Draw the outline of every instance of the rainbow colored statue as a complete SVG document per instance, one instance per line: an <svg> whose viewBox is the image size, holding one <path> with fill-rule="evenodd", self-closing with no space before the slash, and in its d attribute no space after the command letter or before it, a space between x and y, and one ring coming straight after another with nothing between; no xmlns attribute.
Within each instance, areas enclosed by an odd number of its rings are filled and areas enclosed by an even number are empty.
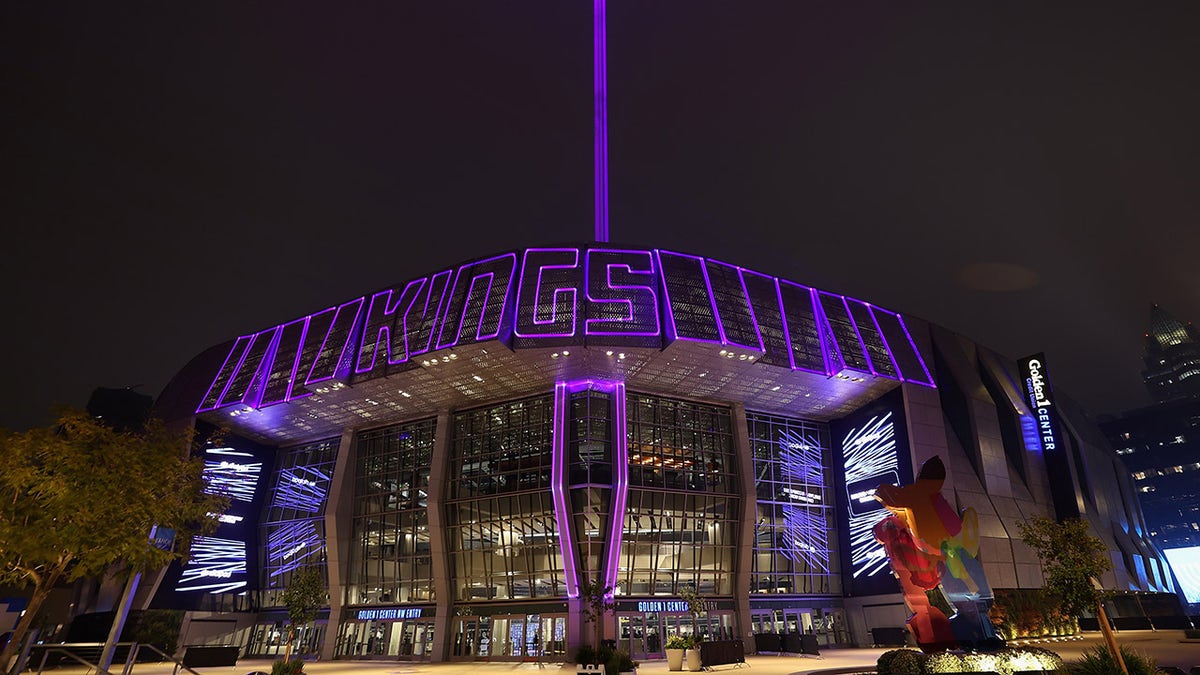
<svg viewBox="0 0 1200 675"><path fill-rule="evenodd" d="M933 653L955 648L989 651L1001 648L1005 645L986 614L994 597L977 557L979 545L978 515L971 507L957 514L941 494L946 475L945 465L935 456L924 463L916 480L910 486L881 485L874 496L889 510L889 515L874 527L874 536L884 546L893 570L900 582L906 603L913 613L908 620L908 626L922 652Z"/></svg>

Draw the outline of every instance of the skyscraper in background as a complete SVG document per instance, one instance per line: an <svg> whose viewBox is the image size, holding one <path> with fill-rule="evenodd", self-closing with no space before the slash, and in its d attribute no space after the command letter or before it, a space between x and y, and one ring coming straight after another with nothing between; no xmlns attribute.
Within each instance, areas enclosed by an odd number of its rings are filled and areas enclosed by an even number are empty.
<svg viewBox="0 0 1200 675"><path fill-rule="evenodd" d="M1157 305L1153 304L1146 339L1144 382L1156 404L1101 421L1100 425L1129 470L1140 498L1151 540L1165 552L1189 603L1200 604L1200 332L1190 323L1185 323Z"/></svg>
<svg viewBox="0 0 1200 675"><path fill-rule="evenodd" d="M1200 396L1200 332L1189 322L1185 324L1155 303L1151 310L1149 331L1145 334L1146 351L1143 357L1147 368L1141 373L1145 384L1155 402L1162 402Z"/></svg>

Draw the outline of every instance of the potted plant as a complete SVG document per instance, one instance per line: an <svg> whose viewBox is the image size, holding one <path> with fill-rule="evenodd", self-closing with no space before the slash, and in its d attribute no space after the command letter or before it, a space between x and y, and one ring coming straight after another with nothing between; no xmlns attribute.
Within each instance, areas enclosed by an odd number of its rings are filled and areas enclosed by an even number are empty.
<svg viewBox="0 0 1200 675"><path fill-rule="evenodd" d="M685 652L691 645L691 641L688 637L680 635L671 635L666 642L665 649L669 671L681 671Z"/></svg>
<svg viewBox="0 0 1200 675"><path fill-rule="evenodd" d="M691 638L689 646L685 654L688 670L694 672L701 671L703 667L700 650L700 646L702 639L700 635L696 635Z"/></svg>

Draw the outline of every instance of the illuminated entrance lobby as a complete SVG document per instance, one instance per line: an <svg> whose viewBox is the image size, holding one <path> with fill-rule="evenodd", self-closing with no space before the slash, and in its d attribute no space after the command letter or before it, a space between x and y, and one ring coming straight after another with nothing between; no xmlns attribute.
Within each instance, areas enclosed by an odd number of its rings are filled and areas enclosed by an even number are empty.
<svg viewBox="0 0 1200 675"><path fill-rule="evenodd" d="M279 594L297 568L316 564L328 575L330 606L297 648L331 658L562 660L592 636L582 617L581 584L611 586L616 610L604 620L604 633L640 659L662 658L666 637L680 632L743 639L751 650L760 636L808 633L823 647L872 643L872 630L903 626L907 611L872 529L886 514L872 494L880 484L911 482L914 467L937 454L947 466L946 497L979 513L982 566L996 589L1040 587L1038 562L1009 539L1026 516L1055 513L1055 490L1079 502L1121 559L1106 587L1169 591L1166 572L1125 515L1139 512L1106 447L1093 441L1089 425L1060 394L1063 447L1044 450L1014 363L953 333L897 312L708 258L675 252L594 245L515 250L426 274L213 347L190 362L158 400L158 413L172 420L194 420L199 430L229 428L208 458L216 476L237 452L242 496L188 564L165 572L152 604L191 609L185 642L236 641L250 654L281 654L286 621ZM1050 481L1046 468L1063 450L1075 453L1067 474ZM707 611L693 617L682 597L695 592L707 601Z"/></svg>

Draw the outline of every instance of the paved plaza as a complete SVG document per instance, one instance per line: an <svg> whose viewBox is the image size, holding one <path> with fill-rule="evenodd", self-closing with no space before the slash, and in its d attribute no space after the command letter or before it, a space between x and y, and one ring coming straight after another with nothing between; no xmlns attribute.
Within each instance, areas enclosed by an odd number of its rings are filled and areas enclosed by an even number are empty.
<svg viewBox="0 0 1200 675"><path fill-rule="evenodd" d="M572 664L557 664L477 662L430 663L395 661L330 661L306 663L305 672L310 675L534 675L540 672L556 675L575 671ZM739 670L750 675L832 675L873 671L877 657L887 649L875 648L825 649L820 657L753 655L747 657L748 668L720 667L713 672ZM1118 642L1153 657L1161 666L1178 666L1186 671L1193 666L1200 666L1200 641L1185 641L1183 631L1125 631L1118 634ZM1068 661L1075 659L1086 650L1103 642L1098 633L1090 633L1081 638L1029 643L1055 651ZM202 668L197 670L204 675L243 675L255 671L271 671L271 661L263 659L242 659L236 667ZM135 666L132 675L173 675L170 665L146 663ZM639 666L639 675L662 675L668 672L666 661L648 661ZM90 675L84 668L65 667L54 670L56 675Z"/></svg>

